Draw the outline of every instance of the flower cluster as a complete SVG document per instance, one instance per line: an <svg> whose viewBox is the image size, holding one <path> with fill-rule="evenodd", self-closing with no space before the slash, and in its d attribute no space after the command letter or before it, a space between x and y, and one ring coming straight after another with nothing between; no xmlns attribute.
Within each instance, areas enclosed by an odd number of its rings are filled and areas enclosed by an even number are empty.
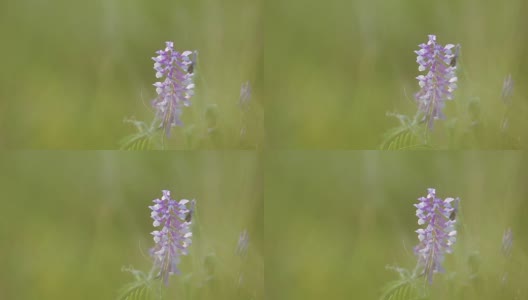
<svg viewBox="0 0 528 300"><path fill-rule="evenodd" d="M456 236L457 232L455 228L456 219L453 213L456 209L452 207L452 202L458 203L459 198L447 198L444 200L437 198L435 189L430 188L426 197L419 198L419 203L414 205L416 208L416 215L418 218L418 224L423 227L415 231L418 233L419 244L414 249L415 253L418 257L418 267L423 269L423 275L425 275L430 283L432 283L433 274L439 272L443 272L442 264L444 260L445 253L452 253L452 247L456 240Z"/></svg>
<svg viewBox="0 0 528 300"><path fill-rule="evenodd" d="M455 47L452 43L444 46L437 43L435 35L429 35L429 41L425 44L419 45L420 49L416 51L419 72L427 71L427 74L417 76L419 83L420 89L415 95L419 110L424 114L424 118L428 123L429 128L432 128L435 119L441 119L445 118L442 111L445 105L445 101L452 99L454 90L457 88L457 78L455 74L456 66L456 60L455 55L451 49Z"/></svg>
<svg viewBox="0 0 528 300"><path fill-rule="evenodd" d="M194 63L190 56L197 52L188 51L180 52L174 50L173 42L166 42L166 48L156 52L157 56L152 58L155 62L153 67L156 71L156 78L161 78L161 81L152 84L156 87L157 97L151 102L156 111L157 118L161 120L160 127L164 128L165 132L169 137L171 127L182 124L180 117L182 113L182 107L190 105L189 99L194 95L194 85L193 81L194 71Z"/></svg>
<svg viewBox="0 0 528 300"><path fill-rule="evenodd" d="M171 199L169 190L164 190L161 199L152 200L156 204L150 207L154 227L161 227L161 230L156 230L151 233L155 242L155 246L149 251L154 260L154 266L159 272L158 276L162 277L165 284L168 285L168 276L179 273L177 266L180 261L180 255L187 255L191 240L192 235L191 228L191 220L186 221L187 216L191 211L185 206L190 201L185 199L178 201Z"/></svg>

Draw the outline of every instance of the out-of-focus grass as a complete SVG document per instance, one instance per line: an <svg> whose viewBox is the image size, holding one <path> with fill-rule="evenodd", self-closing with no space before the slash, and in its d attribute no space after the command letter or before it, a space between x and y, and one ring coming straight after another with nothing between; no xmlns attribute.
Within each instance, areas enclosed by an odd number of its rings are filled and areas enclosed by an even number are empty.
<svg viewBox="0 0 528 300"><path fill-rule="evenodd" d="M166 40L172 40L177 50L199 50L199 61L196 70L196 95L192 99L192 107L184 109L183 120L187 126L205 127L205 108L210 105L218 106L218 128L223 138L213 144L204 143L199 148L260 148L263 134L263 111L261 106L260 67L262 38L259 33L261 18L260 1L232 1L228 3L213 1L147 1L141 0L69 1L61 0L49 2L30 0L8 0L0 4L0 33L2 40L0 55L3 59L0 83L0 147L12 149L117 149L121 138L135 132L133 126L123 123L123 119L131 117L149 122L154 116L149 102L156 96L152 85L156 80L152 59L156 50L163 48ZM254 109L251 127L246 141L241 142L239 135L241 115L238 105L240 86L248 80L254 85L252 98ZM173 130L172 148L185 148L182 129ZM205 128L195 135L205 135Z"/></svg>
<svg viewBox="0 0 528 300"><path fill-rule="evenodd" d="M248 152L222 153L199 152L193 153L186 152L151 155L105 152L21 152L17 153L4 153L0 160L0 181L2 216L0 220L0 293L2 299L115 299L120 288L134 279L132 275L121 271L121 267L130 265L147 273L152 265L147 250L154 245L150 233L154 230L148 207L152 200L159 197L162 189L170 189L174 198L197 199L197 223L193 224L194 237L189 256L182 257L181 276L171 276L167 298L190 299L189 292L193 291L192 299L263 299L264 278L262 245L263 241L263 208L261 184L256 155ZM247 258L244 263L235 253L239 235L246 228L250 236L250 244ZM210 257L206 268L214 268L214 272L204 273L204 259ZM182 282L191 275L190 283L184 291ZM238 278L242 270L244 279L239 289ZM208 283L204 283L204 276L213 274Z"/></svg>
<svg viewBox="0 0 528 300"><path fill-rule="evenodd" d="M436 275L431 290L433 299L515 299L524 299L528 297L525 279L528 274L528 240L526 236L528 205L526 184L528 160L524 154L496 152L419 152L415 153L349 152L293 152L274 153L265 170L266 195L266 220L265 227L266 245L266 290L270 299L378 299L385 285L398 278L398 273L385 269L386 265L394 265L412 270L417 262L412 250L418 241L415 231L418 227L414 204L431 187L436 188L438 197L461 197L459 233L453 254L446 256L445 267L448 273ZM502 234L509 226L514 232L513 252L509 262L501 253ZM474 278L470 278L471 268L480 268ZM507 281L501 282L505 272L509 272Z"/></svg>
<svg viewBox="0 0 528 300"><path fill-rule="evenodd" d="M437 34L438 42L462 45L459 88L456 92L454 102L447 102L446 114L449 120L457 118L456 135L459 139L454 146L443 134L451 123L443 120L436 125L434 139L440 148L491 148L528 147L528 137L525 129L528 125L528 67L527 2L522 0L510 0L498 2L487 2L468 0L453 0L434 3L414 0L390 1L355 0L351 1L294 1L270 1L264 15L269 22L265 22L265 68L266 90L270 103L266 108L266 128L270 146L274 148L298 149L302 148L323 149L379 149L384 131L398 125L398 120L386 116L386 112L397 112L413 116L417 108L412 97L419 87L415 78L419 74L414 51L420 43L427 42L427 34ZM503 80L510 72L516 83L508 133L508 142L500 133L501 119L506 108L500 99ZM482 133L474 133L467 120L470 102L478 98Z"/></svg>

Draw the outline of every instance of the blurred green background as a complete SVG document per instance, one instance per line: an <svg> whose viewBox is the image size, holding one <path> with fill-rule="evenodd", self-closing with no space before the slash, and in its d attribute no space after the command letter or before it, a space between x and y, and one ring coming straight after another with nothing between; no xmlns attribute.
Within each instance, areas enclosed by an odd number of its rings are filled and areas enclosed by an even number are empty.
<svg viewBox="0 0 528 300"><path fill-rule="evenodd" d="M414 204L418 198L425 195L429 187L436 188L438 197L460 197L458 238L453 254L447 255L444 267L448 273L436 275L431 288L432 299L527 299L528 291L525 282L528 275L528 241L526 234L528 209L526 180L527 176L528 156L515 152L435 152L397 153L366 151L314 151L308 152L286 151L269 154L265 174L266 293L269 299L379 299L386 284L398 278L398 274L385 268L388 264L412 270L417 263L412 248L419 242L415 231L418 227ZM512 256L508 261L501 253L502 235L508 227L512 228L514 236ZM503 283L502 278L507 271L507 280Z"/></svg>
<svg viewBox="0 0 528 300"><path fill-rule="evenodd" d="M419 87L415 78L419 75L415 52L420 43L427 42L427 34L436 34L439 44L461 44L461 60L459 66L459 87L455 94L455 101L447 103L446 113L448 120L437 122L434 133L437 148L507 149L528 147L528 136L525 129L528 125L528 41L527 0L488 1L467 0L429 1L410 0L388 1L356 0L352 1L267 1L265 13L265 68L266 97L270 100L266 110L266 128L270 146L276 149L379 149L383 133L399 124L396 118L386 116L386 112L398 112L412 117L417 109L412 97ZM508 130L504 133L499 129L506 109L500 98L504 78L511 73L515 85ZM455 127L456 144L450 144L445 132L450 127ZM474 112L478 115L479 129L471 125Z"/></svg>
<svg viewBox="0 0 528 300"><path fill-rule="evenodd" d="M0 54L3 60L0 76L0 147L11 149L117 149L122 138L135 132L135 127L122 121L132 117L150 123L154 115L149 103L156 95L152 84L156 81L152 58L156 51L165 47L165 41L174 41L175 50L199 50L198 64L196 71L196 94L192 99L192 107L184 109L183 120L186 127L174 129L170 147L179 149L186 148L183 130L191 126L195 139L206 138L197 148L255 148L261 146L263 138L263 114L260 83L261 77L262 37L259 30L262 20L259 0L221 2L208 0L178 1L112 0L90 1L65 1L7 0L0 3L0 35L2 39ZM242 115L238 103L241 84L249 80L253 88L252 103L247 134L241 142ZM213 142L208 140L206 113L208 107L213 107L217 118L215 126L222 137Z"/></svg>
<svg viewBox="0 0 528 300"><path fill-rule="evenodd" d="M154 243L150 234L154 229L148 207L152 200L161 197L161 189L170 189L174 199L196 199L196 214L193 220L193 244L190 249L190 255L182 258L181 269L183 275L171 277L166 299L263 299L264 282L263 235L263 208L261 178L257 156L249 152L214 153L210 152L196 152L160 153L152 155L98 151L90 152L47 152L22 151L15 153L5 151L0 159L0 189L2 193L2 214L0 224L0 299L115 299L120 288L133 280L133 276L120 269L130 266L148 273L152 265L147 251ZM246 259L235 255L239 235L244 229L248 230L250 241Z"/></svg>

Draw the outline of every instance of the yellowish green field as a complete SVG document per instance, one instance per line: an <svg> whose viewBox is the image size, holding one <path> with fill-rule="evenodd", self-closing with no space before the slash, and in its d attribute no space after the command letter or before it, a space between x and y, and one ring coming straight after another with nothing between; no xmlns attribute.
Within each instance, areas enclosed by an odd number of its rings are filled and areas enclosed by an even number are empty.
<svg viewBox="0 0 528 300"><path fill-rule="evenodd" d="M431 148L438 149L513 149L527 147L528 137L526 133L528 108L528 40L526 14L528 10L528 2L521 0L510 0L498 2L465 0L437 1L374 1L368 0L340 1L294 1L270 1L265 14L265 48L265 71L266 93L269 104L266 108L266 126L270 144L275 148L300 149L379 149L385 133L400 124L396 118L385 116L389 112L414 116L417 108L413 97L420 87L415 77L419 75L415 52L419 44L427 42L427 34L435 34L441 44L460 44L461 48L458 72L459 86L455 93L454 101L448 102L445 111L447 120L438 122L432 135ZM501 125L508 107L501 100L503 81L509 73L515 83L507 130L501 132Z"/></svg>
<svg viewBox="0 0 528 300"><path fill-rule="evenodd" d="M400 279L397 272L386 269L387 265L412 271L417 261L412 248L418 244L416 208L417 198L427 195L427 188L436 188L438 197L461 197L457 220L458 234L453 253L446 255L444 266L446 273L435 274L432 286L420 277L411 282L418 287L425 287L430 297L420 298L411 296L414 289L396 291L387 299L526 299L528 295L525 280L528 273L527 239L526 235L528 206L525 180L528 160L525 154L493 152L437 152L397 153L333 151L315 152L291 151L273 155L266 169L265 218L266 288L270 299L381 299L384 288ZM510 227L514 235L511 256L507 257L501 252L503 232Z"/></svg>
<svg viewBox="0 0 528 300"><path fill-rule="evenodd" d="M165 41L173 41L178 51L197 50L199 54L196 70L196 94L191 100L192 106L184 109L183 120L185 127L174 129L171 140L165 141L166 149L254 149L262 146L263 134L263 116L259 69L262 56L262 36L258 33L262 21L260 1L232 1L228 3L213 1L145 1L141 0L79 1L60 0L49 2L30 0L6 0L0 6L2 46L0 52L3 62L0 76L0 147L10 149L119 149L122 138L136 132L135 126L122 121L131 118L149 123L155 116L150 104L156 93L152 84L157 81L151 58L156 51L165 47ZM241 84L250 81L253 88L251 109L248 117L247 134L240 138L243 116L238 104ZM213 112L215 120L209 121L208 110ZM216 129L214 138L208 133L210 128Z"/></svg>
<svg viewBox="0 0 528 300"><path fill-rule="evenodd" d="M170 189L175 199L196 199L196 213L193 219L193 242L188 256L183 256L180 265L181 275L171 277L163 299L263 299L264 286L263 217L262 187L259 178L256 156L247 152L228 153L188 152L155 155L109 152L28 152L4 153L0 159L0 183L2 211L0 238L0 279L0 294L2 299L116 299L124 285L134 281L134 275L121 270L130 267L148 273L152 265L148 250L155 245L150 234L154 229L148 206L152 205L152 200L161 197L161 189ZM245 258L235 255L240 233L246 229L249 234L249 246ZM151 294L160 288L160 280L153 280ZM159 299L133 295L129 299Z"/></svg>

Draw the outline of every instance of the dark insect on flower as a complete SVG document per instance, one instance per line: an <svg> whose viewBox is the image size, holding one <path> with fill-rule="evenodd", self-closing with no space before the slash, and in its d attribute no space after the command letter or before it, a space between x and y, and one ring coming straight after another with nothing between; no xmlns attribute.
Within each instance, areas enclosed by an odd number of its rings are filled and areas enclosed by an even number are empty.
<svg viewBox="0 0 528 300"><path fill-rule="evenodd" d="M190 208L185 217L185 222L190 222L192 221L192 217L194 213L195 204L195 200L192 200L190 204Z"/></svg>
<svg viewBox="0 0 528 300"><path fill-rule="evenodd" d="M450 215L449 219L452 221L454 221L456 218L456 210L453 210L451 214Z"/></svg>
<svg viewBox="0 0 528 300"><path fill-rule="evenodd" d="M459 200L457 197L453 202L454 204L452 205L453 210L450 215L449 218L451 221L454 221L458 212L458 208Z"/></svg>
<svg viewBox="0 0 528 300"><path fill-rule="evenodd" d="M191 62L188 67L187 70L188 73L192 74L194 73L194 69L197 63L197 50L193 51L193 55L191 61Z"/></svg>
<svg viewBox="0 0 528 300"><path fill-rule="evenodd" d="M452 67L456 67L457 63L457 60L459 56L460 48L461 47L460 44L457 44L455 47L455 52L451 60L450 65Z"/></svg>

